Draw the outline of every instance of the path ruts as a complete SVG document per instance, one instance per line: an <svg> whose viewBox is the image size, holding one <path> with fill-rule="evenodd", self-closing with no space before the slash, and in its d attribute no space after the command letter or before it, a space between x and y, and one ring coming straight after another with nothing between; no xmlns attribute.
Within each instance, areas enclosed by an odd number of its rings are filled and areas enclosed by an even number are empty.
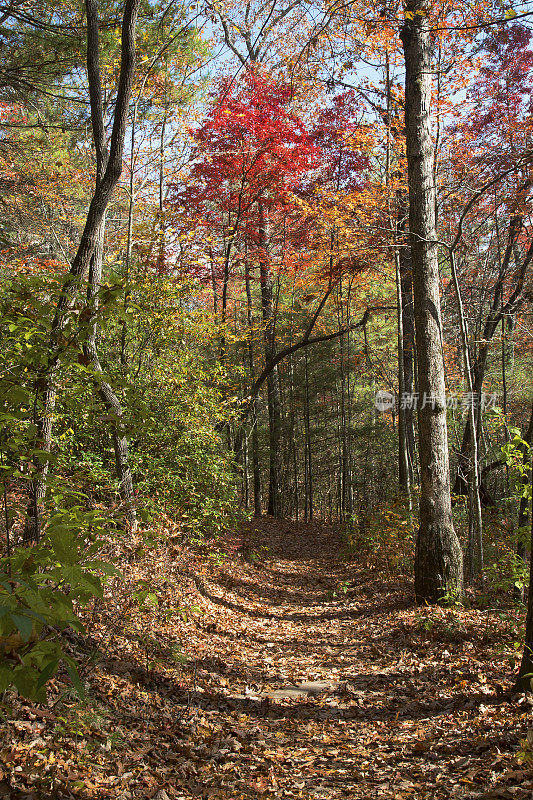
<svg viewBox="0 0 533 800"><path fill-rule="evenodd" d="M196 617L196 638L187 672L191 684L188 713L198 721L199 740L205 735L211 748L195 760L190 795L218 798L300 798L316 800L337 798L532 798L531 770L514 759L520 735L525 735L525 723L501 703L496 692L510 670L503 657L494 655L486 635L488 619L480 612L449 613L416 608L408 578L385 578L363 564L343 559L343 541L335 529L320 525L264 520L248 525L241 554L209 575L196 578L198 600L203 613Z"/></svg>

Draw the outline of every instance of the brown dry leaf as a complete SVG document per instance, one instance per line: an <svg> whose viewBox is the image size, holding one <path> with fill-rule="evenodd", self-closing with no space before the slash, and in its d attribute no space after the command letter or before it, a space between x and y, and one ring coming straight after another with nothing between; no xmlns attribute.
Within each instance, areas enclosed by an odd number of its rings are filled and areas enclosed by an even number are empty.
<svg viewBox="0 0 533 800"><path fill-rule="evenodd" d="M0 734L0 767L23 795L49 799L52 784L58 797L80 800L194 800L252 800L257 797L333 800L391 800L395 797L434 800L512 796L516 800L531 800L532 772L516 760L517 746L527 733L527 706L504 704L488 687L506 684L509 668L501 644L505 640L499 617L490 618L491 638L486 637L488 613L472 609L453 612L415 607L410 583L364 565L342 561L340 531L327 525L281 522L266 518L245 527L246 546L262 553L261 565L251 564L235 553L218 567L180 545L170 522L172 557L161 540L161 545L139 555L134 547L117 545L112 557L125 575L109 589L96 617L87 619L88 638L79 637L71 654L82 660L96 649L101 654L84 678L91 683L91 707L84 708L61 696L61 675L47 709L13 699L10 720ZM159 607L140 610L131 598L138 581L150 579ZM181 616L177 608L198 608ZM173 658L178 650L187 660Z"/></svg>

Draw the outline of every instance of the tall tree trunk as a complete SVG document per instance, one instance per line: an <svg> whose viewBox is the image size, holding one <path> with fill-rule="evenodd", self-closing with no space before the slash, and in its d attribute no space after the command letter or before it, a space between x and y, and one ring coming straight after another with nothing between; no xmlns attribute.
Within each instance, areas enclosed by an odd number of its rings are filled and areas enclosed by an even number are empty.
<svg viewBox="0 0 533 800"><path fill-rule="evenodd" d="M483 537L481 504L479 488L480 476L478 452L478 437L477 432L472 441L472 462L469 466L469 570L469 577L473 576L474 559L473 555L475 542L477 545L477 571L480 576L483 572ZM467 323L465 316L462 295L456 265L455 255L452 248L449 254L452 277L457 299L464 369L469 398L468 414L472 431L476 426L476 419L475 396L473 390L472 375Z"/></svg>
<svg viewBox="0 0 533 800"><path fill-rule="evenodd" d="M289 372L289 443L287 465L292 461L292 466L293 480L292 503L294 510L294 516L298 522L299 517L299 497L298 474L298 456L297 451L298 447L297 443L298 437L297 427L296 406L294 394L294 360L292 354L289 357L289 362L288 366Z"/></svg>
<svg viewBox="0 0 533 800"><path fill-rule="evenodd" d="M346 448L347 452L346 456L347 464L347 511L350 522L352 524L354 515L353 498L353 474L352 451L351 434L352 416L352 396L350 374L351 330L350 329L351 322L350 307L350 296L351 290L348 291L346 323L347 322L346 346L348 357L348 367L346 377Z"/></svg>
<svg viewBox="0 0 533 800"><path fill-rule="evenodd" d="M89 272L89 282L87 294L88 305L92 316L88 334L84 347L84 352L91 364L93 371L93 380L99 395L110 418L111 424L111 434L114 447L116 471L119 482L122 501L125 509L126 519L131 529L135 531L137 527L137 521L132 476L129 464L128 444L123 417L123 409L117 396L111 385L104 379L97 349L98 327L99 293L101 282L105 221L105 215L101 225L98 244L92 256Z"/></svg>
<svg viewBox="0 0 533 800"><path fill-rule="evenodd" d="M133 242L133 229L135 205L136 201L135 180L135 142L137 118L138 103L136 102L133 107L133 111L131 123L131 143L129 163L129 190L128 213L126 245L123 267L122 278L126 285L124 295L124 317L121 328L120 349L120 362L125 371L128 366L128 352L127 348L128 326L126 313L129 307L131 297L129 285L130 280Z"/></svg>
<svg viewBox="0 0 533 800"><path fill-rule="evenodd" d="M461 548L453 526L450 491L443 354L442 354L438 260L435 224L435 188L433 180L434 147L431 135L431 41L425 3L421 0L407 0L406 17L401 33L405 57L406 77L405 81L407 154L409 185L409 214L419 388L422 400L418 413L421 484L420 505L420 525L417 536L415 563L415 591L418 602L436 602L446 594L463 595L463 564Z"/></svg>
<svg viewBox="0 0 533 800"><path fill-rule="evenodd" d="M402 343L403 387L406 398L413 398L415 391L415 329L411 253L406 232L406 225L408 213L406 193L400 190L397 194L397 233L399 237L397 245L400 277ZM407 479L409 483L413 484L415 455L414 410L414 403L406 401L404 411L405 443L407 466Z"/></svg>
<svg viewBox="0 0 533 800"><path fill-rule="evenodd" d="M122 171L124 144L131 90L135 68L135 26L140 0L125 0L121 34L121 63L109 150L109 155L105 153L105 138L102 114L102 91L99 66L98 27L97 6L95 0L86 0L87 22L87 65L93 134L98 165L106 164L105 171L97 179L80 242L69 272L64 280L61 293L58 299L51 329L46 373L39 376L36 392L34 418L41 450L49 454L51 447L52 425L57 393L56 386L58 363L65 346L62 335L81 282L87 273L95 251L100 241L101 229L107 208ZM26 528L38 533L39 527L39 508L44 496L48 465L36 459L34 466L34 477L30 490L32 497L29 504Z"/></svg>
<svg viewBox="0 0 533 800"><path fill-rule="evenodd" d="M414 313L412 289L411 259L408 234L406 230L408 213L407 191L401 186L396 190L394 206L389 206L389 219L393 235L397 296L398 366L399 400L398 419L398 472L399 486L407 496L409 508L411 507L410 488L413 482L414 432L413 400L414 384ZM390 73L389 54L387 50L385 67L386 105L387 144L386 165L387 187L390 183L390 174L394 149L401 155L405 155L403 137L400 131L402 127L400 115L402 111L401 105L392 95L392 83ZM395 139L395 148L391 145Z"/></svg>
<svg viewBox="0 0 533 800"><path fill-rule="evenodd" d="M398 411L398 478L400 489L404 491L408 501L409 508L411 508L410 492L411 482L409 471L409 462L406 423L406 414L409 403L407 399L408 395L405 389L404 354L403 350L404 342L401 280L399 262L399 254L396 249L395 258L395 266L397 297L397 327L398 349L398 384L400 401Z"/></svg>
<svg viewBox="0 0 533 800"><path fill-rule="evenodd" d="M339 436L340 440L339 489L340 518L344 520L349 516L349 497L351 493L351 483L349 449L349 439L347 417L347 408L349 404L349 333L349 331L345 348L345 335L339 336L339 356L340 378L339 405ZM344 326L344 317L342 287L342 279L339 284L338 326L341 330ZM348 399L347 395L347 381L348 383Z"/></svg>
<svg viewBox="0 0 533 800"><path fill-rule="evenodd" d="M305 394L304 403L305 446L304 460L305 466L306 483L305 500L305 521L313 520L314 512L313 479L312 462L312 446L311 437L310 414L309 380L308 361L308 353L305 349L305 357L304 390Z"/></svg>
<svg viewBox="0 0 533 800"><path fill-rule="evenodd" d="M477 418L482 407L483 385L487 366L490 343L499 325L507 318L514 316L524 299L523 291L528 270L533 258L533 240L531 241L520 264L516 256L516 242L523 226L523 216L517 213L510 219L507 246L499 270L498 278L495 284L491 305L481 332L479 349L472 367L473 377L472 381L476 410L476 430L478 426ZM453 489L454 494L466 494L468 484L470 453L472 445L472 425L467 418L458 459L457 473ZM507 300L503 303L503 296L505 281L509 273L511 258L515 256L515 269L513 275L513 288ZM489 500L482 484L480 487L481 497ZM529 185L526 180L521 188L525 191Z"/></svg>
<svg viewBox="0 0 533 800"><path fill-rule="evenodd" d="M524 534L523 530L527 524L528 520L528 500L525 496L520 499L518 518L518 528L517 553L524 561L526 557L526 544L524 538ZM529 424L527 430L523 437L524 441L531 446L533 442L533 402L532 404ZM530 452L524 445L522 449L523 455L523 459L524 465L529 459ZM526 471L522 479L523 488L526 489L530 477Z"/></svg>
<svg viewBox="0 0 533 800"><path fill-rule="evenodd" d="M261 493L261 481L259 459L258 424L258 399L255 395L252 400L251 419L252 449L252 463L253 485L254 507L254 516L259 518L262 514ZM253 336L252 329L253 323L252 298L248 260L246 257L245 264L245 285L247 301L247 323L250 332L248 342L248 361L250 376L250 382L253 384L255 376L254 369L254 359Z"/></svg>
<svg viewBox="0 0 533 800"><path fill-rule="evenodd" d="M267 384L267 398L269 421L269 455L270 459L269 482L268 513L275 517L281 516L281 495L280 490L281 456L280 450L281 440L281 406L279 388L278 371L276 367L269 372L266 380ZM260 274L262 310L264 329L264 347L266 364L273 360L276 354L275 337L275 322L273 300L273 285L268 253L268 242L267 217L263 203L259 202L260 232Z"/></svg>
<svg viewBox="0 0 533 800"><path fill-rule="evenodd" d="M159 170L158 193L159 209L158 220L159 234L158 251L158 265L160 270L164 271L166 264L166 239L165 200L165 139L167 120L166 112L162 122L159 147Z"/></svg>
<svg viewBox="0 0 533 800"><path fill-rule="evenodd" d="M90 260L87 293L87 306L90 313L89 329L84 346L84 353L93 368L93 381L111 420L111 436L114 444L116 473L119 481L121 498L125 509L126 519L132 531L137 529L137 521L132 476L129 464L128 443L124 425L123 410L119 400L111 385L104 379L97 348L98 335L99 293L101 286L106 215L105 210L100 224L94 250ZM88 24L91 30L91 58L89 62L94 86L91 108L97 165L96 176L96 186L97 190L105 174L108 162L104 130L104 119L98 59L99 51L97 11L93 0L87 2ZM128 257L131 257L131 227L134 197L133 184L130 183L130 206L128 218ZM132 129L132 154L134 132Z"/></svg>
<svg viewBox="0 0 533 800"><path fill-rule="evenodd" d="M525 691L531 691L533 684L533 680L531 676L533 675L533 556L530 560L529 588L528 595L528 605L527 610L524 649L515 688ZM533 510L531 516L532 521L531 536L530 542L533 542ZM532 489L533 496L533 464L531 469Z"/></svg>

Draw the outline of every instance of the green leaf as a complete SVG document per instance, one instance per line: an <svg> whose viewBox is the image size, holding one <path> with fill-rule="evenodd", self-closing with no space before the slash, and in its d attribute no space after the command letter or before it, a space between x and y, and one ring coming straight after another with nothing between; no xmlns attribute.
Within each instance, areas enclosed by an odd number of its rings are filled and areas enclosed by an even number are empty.
<svg viewBox="0 0 533 800"><path fill-rule="evenodd" d="M0 664L0 692L4 692L13 682L13 671L8 667L3 664Z"/></svg>
<svg viewBox="0 0 533 800"><path fill-rule="evenodd" d="M86 695L85 689L81 681L74 661L69 657L64 656L65 660L66 668L71 679L74 688L80 699L83 700L85 699Z"/></svg>
<svg viewBox="0 0 533 800"><path fill-rule="evenodd" d="M89 561L85 562L84 566L89 569L97 569L103 572L104 574L122 579L124 578L121 572L117 567L110 563L98 559L94 559Z"/></svg>
<svg viewBox="0 0 533 800"><path fill-rule="evenodd" d="M56 669L58 664L58 660L57 659L50 661L41 671L37 683L36 687L37 691L44 686L47 681L51 678L54 673Z"/></svg>
<svg viewBox="0 0 533 800"><path fill-rule="evenodd" d="M34 623L29 617L24 615L18 614L11 612L11 618L19 631L24 642L28 642L32 636Z"/></svg>
<svg viewBox="0 0 533 800"><path fill-rule="evenodd" d="M40 450L36 450L33 454L34 457L41 465L48 462L55 460L54 454L50 453Z"/></svg>
<svg viewBox="0 0 533 800"><path fill-rule="evenodd" d="M90 597L96 596L102 598L103 596L103 589L99 577L90 573L85 573L80 570L76 570L77 587L85 591Z"/></svg>
<svg viewBox="0 0 533 800"><path fill-rule="evenodd" d="M53 551L60 563L71 565L75 563L78 557L78 550L76 545L72 540L70 533L67 528L61 525L47 531L47 535L52 547Z"/></svg>
<svg viewBox="0 0 533 800"><path fill-rule="evenodd" d="M29 617L33 618L38 621L45 625L46 623L47 625L47 620L43 616L33 609L29 608L30 609L27 609L26 613Z"/></svg>
<svg viewBox="0 0 533 800"><path fill-rule="evenodd" d="M81 632L82 634L86 634L87 632L85 627L79 619L75 618L71 620L70 621L70 626Z"/></svg>
<svg viewBox="0 0 533 800"><path fill-rule="evenodd" d="M159 600L156 594L152 592L149 592L146 597L144 603L150 607L155 610L159 607Z"/></svg>
<svg viewBox="0 0 533 800"><path fill-rule="evenodd" d="M30 699L31 699L35 696L38 676L36 670L29 666L24 666L14 669L12 677L12 681L21 695Z"/></svg>

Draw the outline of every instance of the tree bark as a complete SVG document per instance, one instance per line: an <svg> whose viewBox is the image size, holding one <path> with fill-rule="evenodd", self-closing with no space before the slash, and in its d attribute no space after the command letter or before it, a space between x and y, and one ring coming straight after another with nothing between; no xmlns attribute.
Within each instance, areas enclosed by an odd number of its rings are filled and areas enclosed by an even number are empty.
<svg viewBox="0 0 533 800"><path fill-rule="evenodd" d="M310 413L309 379L308 360L308 353L305 349L305 371L304 376L305 382L304 386L305 396L304 414L305 434L305 490L305 521L313 520L314 508L312 458L312 445L311 436Z"/></svg>
<svg viewBox="0 0 533 800"><path fill-rule="evenodd" d="M525 641L522 659L515 686L516 690L531 691L533 686L532 680L533 672L533 558L530 558L530 571L529 580L528 603L526 619ZM532 520L531 541L533 541L533 512L532 515ZM531 469L532 487L532 496L533 494L533 468Z"/></svg>
<svg viewBox="0 0 533 800"><path fill-rule="evenodd" d="M405 387L404 352L404 339L401 279L399 261L399 254L396 248L395 257L395 263L397 298L398 307L397 312L398 365L398 384L400 401L398 411L398 480L400 489L404 491L407 498L409 508L411 508L410 489L412 481L409 471L409 462L407 436L406 414L408 404L407 400L408 394Z"/></svg>
<svg viewBox="0 0 533 800"><path fill-rule="evenodd" d="M483 526L481 502L479 489L480 477L478 450L478 438L477 433L472 439L472 462L469 466L469 560L468 566L470 579L474 576L474 543L477 547L477 558L476 571L481 577L483 573ZM469 395L468 417L472 431L476 426L476 409L473 388L468 329L464 311L463 299L456 266L455 254L452 247L449 253L451 272L457 300L462 349L465 377Z"/></svg>
<svg viewBox="0 0 533 800"><path fill-rule="evenodd" d="M104 378L97 350L98 328L99 294L101 283L103 252L105 221L105 215L101 225L98 245L93 254L89 272L89 281L87 295L88 306L92 316L87 339L84 345L84 352L93 369L93 381L110 419L111 425L111 434L114 446L116 471L120 486L120 492L128 524L134 532L137 528L137 519L132 476L129 464L128 444L123 417L123 410L118 397L112 387Z"/></svg>
<svg viewBox="0 0 533 800"><path fill-rule="evenodd" d="M518 517L518 528L517 553L524 561L526 558L526 544L524 540L524 535L522 530L527 525L528 519L528 502L527 497L522 497L520 501ZM533 442L533 402L532 404L529 424L527 430L523 437L524 442L531 446ZM524 465L529 459L530 451L524 446L522 448ZM522 483L525 489L530 478L527 472L523 475Z"/></svg>
<svg viewBox="0 0 533 800"><path fill-rule="evenodd" d="M399 275L401 302L402 354L403 378L403 389L407 397L413 397L415 390L415 335L413 289L411 257L410 248L407 243L406 226L408 211L406 201L405 192L399 191L397 195L397 223ZM407 401L403 410L405 435L406 474L401 485L405 488L413 482L415 451L414 418L414 406Z"/></svg>
<svg viewBox="0 0 533 800"><path fill-rule="evenodd" d="M266 379L267 385L267 399L269 419L269 455L270 459L269 474L269 484L268 513L275 517L281 516L281 496L279 483L281 472L281 407L277 366L268 372ZM268 238L266 213L263 205L260 201L259 206L260 228L260 275L265 357L266 365L274 360L276 353L275 330L275 322L273 302L273 289L272 278L268 255Z"/></svg>
<svg viewBox="0 0 533 800"><path fill-rule="evenodd" d="M339 335L339 361L340 377L339 400L339 452L340 456L339 471L339 490L340 518L345 521L351 514L350 502L351 490L351 474L348 417L349 399L349 377L350 339L348 330L346 338L346 349L345 347L345 335ZM345 328L343 315L342 279L339 285L338 328Z"/></svg>
<svg viewBox="0 0 533 800"><path fill-rule="evenodd" d="M252 398L251 419L252 453L253 490L254 504L254 517L261 517L262 513L261 490L261 479L259 459L258 416L258 398L256 396ZM247 322L249 330L248 349L248 363L251 383L254 383L254 370L253 323L252 299L248 259L246 257L245 264L245 284L247 303Z"/></svg>
<svg viewBox="0 0 533 800"><path fill-rule="evenodd" d="M418 413L421 487L420 500L420 524L417 536L415 562L415 591L418 602L437 602L445 595L463 596L463 565L461 548L453 526L450 491L443 354L442 350L437 240L435 226L435 188L433 178L434 145L431 134L431 41L427 14L423 0L407 0L405 21L401 31L405 60L406 127L409 186L409 213L417 359L421 402Z"/></svg>
<svg viewBox="0 0 533 800"><path fill-rule="evenodd" d="M122 24L121 64L109 151L107 156L103 143L105 139L102 119L98 111L102 106L102 94L99 67L97 6L95 0L86 0L87 22L87 67L94 139L98 166L106 163L105 171L97 179L78 249L62 287L51 328L46 374L40 376L37 382L34 419L41 450L49 454L51 447L52 424L57 392L56 383L58 361L65 347L63 333L80 284L87 272L100 240L102 226L107 208L122 171L122 164L129 103L135 67L135 27L140 0L126 0ZM29 505L26 529L32 529L36 533L39 528L39 508L44 496L48 465L36 460L34 467L34 477L30 490L32 497Z"/></svg>
<svg viewBox="0 0 533 800"><path fill-rule="evenodd" d="M510 221L507 246L504 254L495 285L490 309L485 321L480 339L480 346L472 367L473 377L472 382L476 408L476 428L478 412L482 407L482 394L490 344L499 324L516 314L524 299L523 291L528 270L533 257L533 240L530 244L520 264L516 265L513 289L506 302L502 302L505 280L509 272L511 258L515 250L515 245L523 224L523 217L515 214ZM469 418L466 423L458 459L457 472L453 489L454 494L462 495L466 494L469 476L469 457L472 444L472 428ZM482 499L488 499L482 483L480 489Z"/></svg>

